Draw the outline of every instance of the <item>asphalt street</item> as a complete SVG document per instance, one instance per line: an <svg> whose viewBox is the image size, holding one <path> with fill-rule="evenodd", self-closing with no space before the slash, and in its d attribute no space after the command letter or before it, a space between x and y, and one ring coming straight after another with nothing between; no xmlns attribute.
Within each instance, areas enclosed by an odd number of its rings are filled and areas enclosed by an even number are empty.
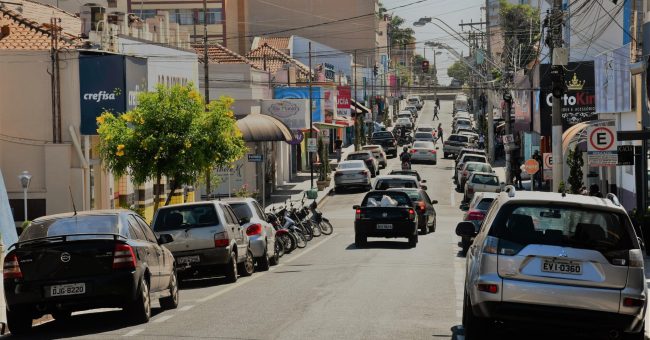
<svg viewBox="0 0 650 340"><path fill-rule="evenodd" d="M409 248L405 239L369 239L368 247L359 250L354 246L353 205L361 202L364 192L348 192L327 197L321 209L334 225L334 235L317 237L305 248L283 257L279 265L269 271L242 278L235 284L227 284L220 278L203 279L185 283L180 293L180 304L177 310L161 311L156 301L153 319L148 324L131 325L119 310L94 311L76 315L67 323L52 321L37 326L28 338L111 339L130 337L143 339L463 339L461 323L465 259L460 256L455 227L462 217L459 205L462 195L455 192L451 179L454 160L439 157L437 165L413 165L427 181L429 195L440 202L435 206L437 213L437 231L420 237L416 248ZM451 120L451 102L442 101L441 116L445 135L449 135ZM421 112L419 124L431 124L437 126L439 121L432 121L433 102L427 102ZM400 166L398 159L391 159L383 174ZM513 336L517 339L530 338Z"/></svg>

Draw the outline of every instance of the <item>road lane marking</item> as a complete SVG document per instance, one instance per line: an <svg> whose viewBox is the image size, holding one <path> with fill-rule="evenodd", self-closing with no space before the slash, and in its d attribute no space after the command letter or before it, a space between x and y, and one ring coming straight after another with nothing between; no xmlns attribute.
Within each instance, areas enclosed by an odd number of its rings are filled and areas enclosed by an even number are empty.
<svg viewBox="0 0 650 340"><path fill-rule="evenodd" d="M309 248L303 251L299 254L285 262L283 263L290 263L314 250L315 249L324 243L334 238L339 235L337 233L333 233L331 236L321 241Z"/></svg>
<svg viewBox="0 0 650 340"><path fill-rule="evenodd" d="M193 305L187 305L189 306L185 306L179 309L180 312L184 312L189 310L195 306Z"/></svg>
<svg viewBox="0 0 650 340"><path fill-rule="evenodd" d="M168 320L174 316L174 314L169 314L171 315L165 315L155 319L153 322L156 323L161 323L167 320Z"/></svg>
<svg viewBox="0 0 650 340"><path fill-rule="evenodd" d="M135 336L144 331L146 329L139 328L141 329L136 329L132 330L122 336L126 337L130 337Z"/></svg>

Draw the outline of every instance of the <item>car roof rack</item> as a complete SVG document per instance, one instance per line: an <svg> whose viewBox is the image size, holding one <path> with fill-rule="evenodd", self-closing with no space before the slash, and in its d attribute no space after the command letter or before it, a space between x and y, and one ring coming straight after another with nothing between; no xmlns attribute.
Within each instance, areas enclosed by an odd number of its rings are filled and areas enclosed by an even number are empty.
<svg viewBox="0 0 650 340"><path fill-rule="evenodd" d="M514 186L512 185L507 185L504 189L505 192L509 194L507 195L512 198L513 197L515 197L516 190Z"/></svg>
<svg viewBox="0 0 650 340"><path fill-rule="evenodd" d="M608 193L606 196L606 198L610 200L613 204L617 206L621 206L620 202L616 195L612 193Z"/></svg>

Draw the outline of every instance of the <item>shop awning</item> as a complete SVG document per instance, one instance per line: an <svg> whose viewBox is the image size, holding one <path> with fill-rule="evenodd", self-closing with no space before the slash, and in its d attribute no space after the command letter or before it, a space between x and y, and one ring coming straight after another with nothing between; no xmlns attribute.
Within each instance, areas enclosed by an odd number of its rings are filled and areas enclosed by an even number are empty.
<svg viewBox="0 0 650 340"><path fill-rule="evenodd" d="M353 112L358 114L360 113L362 114L371 112L371 110L353 99L351 99L351 103L354 110Z"/></svg>
<svg viewBox="0 0 650 340"><path fill-rule="evenodd" d="M280 141L290 142L293 138L293 135L290 129L281 121L274 117L268 115L254 113L256 114L250 114L236 122L237 126L241 131L243 136L244 141L249 142Z"/></svg>
<svg viewBox="0 0 650 340"><path fill-rule="evenodd" d="M314 122L314 125L321 129L334 129L343 128L343 126L337 125L338 124L319 122Z"/></svg>

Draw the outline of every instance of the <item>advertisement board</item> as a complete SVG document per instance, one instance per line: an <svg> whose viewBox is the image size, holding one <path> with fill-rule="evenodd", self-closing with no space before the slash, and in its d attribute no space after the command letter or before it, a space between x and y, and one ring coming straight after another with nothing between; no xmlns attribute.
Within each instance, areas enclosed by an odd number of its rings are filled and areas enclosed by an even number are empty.
<svg viewBox="0 0 650 340"><path fill-rule="evenodd" d="M148 75L147 64L147 59L129 56L125 56L125 73L126 77L125 82L126 82L125 86L127 95L126 111L130 111L136 107L138 103L137 98L140 93L147 91L147 79Z"/></svg>
<svg viewBox="0 0 650 340"><path fill-rule="evenodd" d="M596 108L597 99L594 86L594 65L593 61L582 61L578 62L570 62L566 67L564 79L567 87L567 91L560 99L563 130L565 131L570 127L579 123L592 120L597 119ZM542 64L540 67L540 113L541 135L547 136L551 136L552 110L552 81L550 75L550 64Z"/></svg>
<svg viewBox="0 0 650 340"><path fill-rule="evenodd" d="M271 100L261 100L261 113L272 116L280 120L288 126L291 130L305 129L309 127L309 99L275 99Z"/></svg>
<svg viewBox="0 0 650 340"><path fill-rule="evenodd" d="M337 114L339 119L351 119L351 91L350 86L337 86L338 93L337 104Z"/></svg>
<svg viewBox="0 0 650 340"><path fill-rule="evenodd" d="M603 53L595 57L594 61L595 81L596 97L600 99L596 103L596 112L601 113L612 113L627 112L631 111L631 84L630 61L630 49L629 44L615 50Z"/></svg>
<svg viewBox="0 0 650 340"><path fill-rule="evenodd" d="M97 135L97 127L96 118L106 111L117 113L121 113L125 112L126 106L125 83L125 61L124 56L120 55L84 54L80 54L79 61L80 103L81 121L80 132L84 135Z"/></svg>
<svg viewBox="0 0 650 340"><path fill-rule="evenodd" d="M323 105L324 111L324 123L333 123L336 118L337 105L336 94L336 90L332 88L327 88L323 87L322 90Z"/></svg>
<svg viewBox="0 0 650 340"><path fill-rule="evenodd" d="M275 88L273 91L274 95L274 99L309 99L309 87L282 87L280 88ZM322 113L322 101L323 103L321 92L321 87L312 87L311 95L312 99L312 118L314 122L324 122L324 116Z"/></svg>

